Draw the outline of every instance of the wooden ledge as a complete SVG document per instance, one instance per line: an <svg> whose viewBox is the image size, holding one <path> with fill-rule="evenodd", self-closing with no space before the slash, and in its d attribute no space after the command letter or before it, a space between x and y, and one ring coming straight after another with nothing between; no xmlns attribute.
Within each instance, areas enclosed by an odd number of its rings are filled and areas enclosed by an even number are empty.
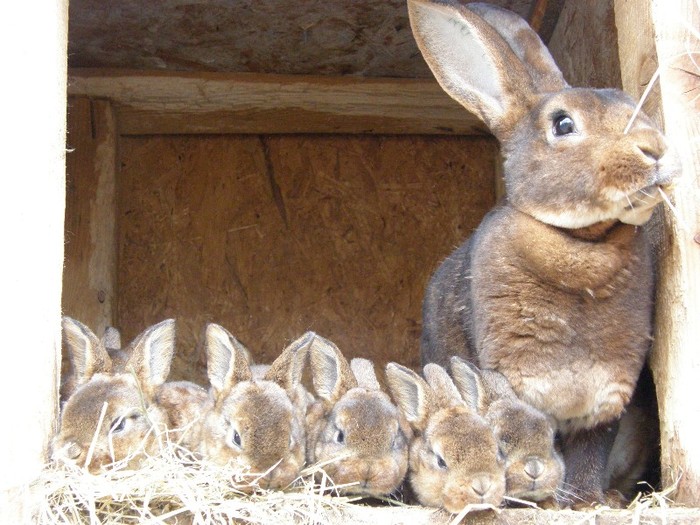
<svg viewBox="0 0 700 525"><path fill-rule="evenodd" d="M420 134L483 135L488 133L483 123L446 95L433 79L410 79L207 73L166 72L92 69L74 69L69 71L68 95L111 100L115 108L119 135L179 134L212 134L241 133L246 134L305 133Z"/></svg>

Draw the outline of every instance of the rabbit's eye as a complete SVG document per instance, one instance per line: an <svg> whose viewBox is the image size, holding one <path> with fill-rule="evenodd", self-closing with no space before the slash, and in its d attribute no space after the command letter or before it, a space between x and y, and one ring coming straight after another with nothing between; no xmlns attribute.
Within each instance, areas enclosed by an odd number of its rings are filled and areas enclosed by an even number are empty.
<svg viewBox="0 0 700 525"><path fill-rule="evenodd" d="M436 462L438 467L443 470L447 469L447 464L445 461L443 457L438 454L435 454L436 458Z"/></svg>
<svg viewBox="0 0 700 525"><path fill-rule="evenodd" d="M575 124L573 120L569 115L565 114L561 114L556 116L553 123L553 134L556 136L563 136L571 134L576 132L576 128Z"/></svg>
<svg viewBox="0 0 700 525"><path fill-rule="evenodd" d="M336 433L335 437L335 441L339 444L345 443L344 442L345 440L345 436L343 431L339 429Z"/></svg>
<svg viewBox="0 0 700 525"><path fill-rule="evenodd" d="M227 417L223 417L224 423L228 428L227 437L227 442L240 449L242 448L242 439L239 433L231 421Z"/></svg>
<svg viewBox="0 0 700 525"><path fill-rule="evenodd" d="M238 431L234 430L233 432L232 441L236 446L240 448L242 443L240 433L239 435Z"/></svg>
<svg viewBox="0 0 700 525"><path fill-rule="evenodd" d="M506 454L502 446L498 446L497 453L498 460L501 462L504 462L506 458Z"/></svg>
<svg viewBox="0 0 700 525"><path fill-rule="evenodd" d="M126 428L128 417L120 416L113 421L110 428L110 433L118 433L123 432Z"/></svg>

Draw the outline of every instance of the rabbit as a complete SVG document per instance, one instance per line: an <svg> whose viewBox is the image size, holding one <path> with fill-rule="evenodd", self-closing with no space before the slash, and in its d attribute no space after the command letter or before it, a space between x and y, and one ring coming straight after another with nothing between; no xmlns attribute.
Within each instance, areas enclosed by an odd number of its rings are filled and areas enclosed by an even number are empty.
<svg viewBox="0 0 700 525"><path fill-rule="evenodd" d="M448 366L454 354L504 375L519 398L553 418L561 435L567 487L572 488L586 505L604 501L604 471L617 423L631 397L651 344L653 281L650 251L639 226L647 222L663 194L679 173L679 159L653 122L641 112L632 120L636 103L620 90L570 88L542 42L524 20L507 10L486 4L461 4L454 0L408 0L408 8L413 34L425 59L442 88L458 102L481 118L500 142L506 195L484 218L473 234L440 265L429 281L424 298L420 361Z"/></svg>
<svg viewBox="0 0 700 525"><path fill-rule="evenodd" d="M436 364L427 364L423 370L425 380L412 370L396 363L387 363L386 376L390 391L415 433L410 444L408 477L411 487L421 505L443 508L452 513L459 513L468 504L500 505L505 494L506 486L504 464L494 435L488 423L477 412L480 394L476 389L471 397L463 397L457 389L445 370Z"/></svg>
<svg viewBox="0 0 700 525"><path fill-rule="evenodd" d="M307 459L310 464L322 464L324 470L338 487L338 492L342 494L376 497L390 495L399 489L405 477L408 466L408 441L411 431L406 420L387 394L382 391L371 361L361 358L355 358L348 362L337 347L330 341L317 335L310 347L310 366L315 399L307 414Z"/></svg>
<svg viewBox="0 0 700 525"><path fill-rule="evenodd" d="M207 372L210 381L209 398L202 411L202 415L194 432L198 444L196 451L205 460L218 465L230 464L241 470L241 477L253 480L249 487L239 487L243 490L254 491L257 486L270 489L281 489L291 484L298 475L305 462L305 433L304 420L308 398L299 384L308 346L316 334L308 332L288 346L269 368L262 379L252 378L247 349L222 326L210 322L206 329Z"/></svg>
<svg viewBox="0 0 700 525"><path fill-rule="evenodd" d="M62 409L59 430L52 442L52 455L55 460L72 462L87 467L90 472L98 473L115 462L125 462L127 468L139 468L146 454L152 454L158 451L160 435L167 429L167 414L155 402L156 391L164 382L169 372L174 350L175 320L169 319L148 328L131 343L130 357L121 370L116 370L102 341L86 326L65 315L62 319L63 337L74 367L75 387Z"/></svg>
<svg viewBox="0 0 700 525"><path fill-rule="evenodd" d="M454 355L450 360L450 370L453 381L463 397L472 397L476 391L480 401L478 411L493 430L501 453L505 460L506 478L506 495L513 498L536 502L548 508L555 508L557 504L556 497L560 491L564 475L564 463L555 441L556 431L553 423L545 414L521 400L516 396L506 378L498 372L491 370L479 370L474 364Z"/></svg>

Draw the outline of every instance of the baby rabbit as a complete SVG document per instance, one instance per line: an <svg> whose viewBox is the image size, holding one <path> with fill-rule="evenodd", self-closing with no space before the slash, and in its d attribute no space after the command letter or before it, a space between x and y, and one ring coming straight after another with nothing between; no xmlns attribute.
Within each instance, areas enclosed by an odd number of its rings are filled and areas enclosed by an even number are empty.
<svg viewBox="0 0 700 525"><path fill-rule="evenodd" d="M67 316L62 318L63 338L74 367L75 388L63 406L59 430L52 443L54 459L71 461L88 468L90 472L96 473L113 462L125 461L128 468L137 468L143 460L143 452L150 454L158 450L158 436L166 427L167 415L155 402L155 392L168 375L174 350L175 322L170 319L148 328L131 343L129 358L120 370L116 370L102 341L85 325Z"/></svg>
<svg viewBox="0 0 700 525"><path fill-rule="evenodd" d="M446 365L453 354L503 374L521 399L553 418L562 434L562 450L566 466L566 481L585 502L605 501L603 493L605 466L615 434L613 428L629 401L650 346L653 283L650 253L640 230L662 198L661 192L679 172L679 163L655 124L642 113L632 120L635 104L625 93L611 89L575 89L568 86L543 43L522 19L507 10L485 4L461 4L455 0L408 0L409 15L414 35L424 58L445 91L486 123L499 141L504 160L505 199L486 216L474 234L442 263L428 284L423 307L422 362Z"/></svg>
<svg viewBox="0 0 700 525"><path fill-rule="evenodd" d="M543 413L519 399L504 376L496 371L488 370L480 370L472 364L454 355L450 361L451 376L457 388L466 399L477 395L480 400L478 412L487 422L494 433L501 453L505 460L506 478L506 495L518 499L537 502L548 507L555 507L557 492L563 482L564 472L564 464L555 444L555 429L549 419Z"/></svg>
<svg viewBox="0 0 700 525"><path fill-rule="evenodd" d="M403 481L408 467L408 439L411 434L411 429L387 394L381 391L372 363L366 359L356 358L349 363L333 343L317 335L312 342L310 350L310 361L313 383L317 399L310 408L307 417L307 455L309 463L323 463L325 471L336 485L344 486L339 489L340 493L375 497L390 494L398 489Z"/></svg>
<svg viewBox="0 0 700 525"><path fill-rule="evenodd" d="M489 424L477 414L479 391L474 391L472 396L463 398L444 369L434 364L424 366L425 380L411 370L395 363L389 363L386 368L387 380L393 397L416 433L410 444L409 467L409 482L420 503L427 506L442 507L453 513L459 513L467 504L489 504L498 507L505 493L506 485L503 462L499 455L498 445Z"/></svg>
<svg viewBox="0 0 700 525"><path fill-rule="evenodd" d="M253 379L249 365L245 347L223 327L212 323L206 329L206 346L208 374L211 386L209 397L194 435L198 444L197 450L204 459L220 465L229 464L248 471L259 487L276 489L286 487L297 477L305 461L305 436L304 419L307 401L306 392L300 385L302 370L308 347L314 336L313 332L307 333L287 347L268 369L263 379Z"/></svg>

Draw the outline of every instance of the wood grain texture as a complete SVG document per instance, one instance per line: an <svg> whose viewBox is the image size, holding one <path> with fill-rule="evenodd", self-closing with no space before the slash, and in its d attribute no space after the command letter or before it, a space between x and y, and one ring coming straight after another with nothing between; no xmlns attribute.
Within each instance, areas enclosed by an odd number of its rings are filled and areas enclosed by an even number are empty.
<svg viewBox="0 0 700 525"><path fill-rule="evenodd" d="M618 42L620 71L623 89L636 100L640 100L658 68L657 49L651 15L652 1L648 0L641 1L635 0L615 0L615 22L618 29ZM663 127L663 119L660 104L660 91L658 83L655 83L644 101L642 108L657 124Z"/></svg>
<svg viewBox="0 0 700 525"><path fill-rule="evenodd" d="M172 316L178 319L178 352L172 376L204 381L205 361L195 344L206 322L219 322L247 344L259 362L269 362L292 340L309 328L334 341L348 357L359 356L374 358L379 366L390 360L417 366L421 305L425 283L438 263L471 232L494 202L495 142L491 138L311 136L130 137L122 140L119 211L119 326L128 340L148 325Z"/></svg>
<svg viewBox="0 0 700 525"><path fill-rule="evenodd" d="M448 96L433 79L379 79L373 78L243 74L151 72L101 70L72 70L69 79L69 92L73 95L109 99L115 104L120 135L228 133L311 133L448 134L467 135L488 133L483 124Z"/></svg>
<svg viewBox="0 0 700 525"><path fill-rule="evenodd" d="M112 105L108 101L92 100L82 97L69 99L66 171L67 175L65 233L65 263L63 281L62 309L64 313L84 323L98 334L114 322L113 309L115 304L116 248L116 181L115 177L116 167L117 138Z"/></svg>
<svg viewBox="0 0 700 525"><path fill-rule="evenodd" d="M657 298L656 337L652 363L659 392L661 421L663 480L667 486L679 478L678 489L673 497L675 502L700 507L700 428L697 423L700 413L696 400L700 399L700 383L697 378L700 367L700 204L700 100L700 68L698 64L700 45L697 30L700 25L700 5L695 1L674 0L670 2L653 1L651 12L660 66L660 97L667 137L679 152L683 168L683 176L672 195L677 214L665 213L667 237L659 262L660 285Z"/></svg>
<svg viewBox="0 0 700 525"><path fill-rule="evenodd" d="M614 6L612 0L581 1L577 0L566 0L560 14L559 19L549 42L549 49L555 61L561 69L565 79L574 87L621 87L620 70L620 61L618 57Z"/></svg>
<svg viewBox="0 0 700 525"><path fill-rule="evenodd" d="M160 0L156 3L137 0L112 0L105 2L90 0L72 0L70 6L69 65L77 67L135 68L145 70L214 71L378 77L432 77L419 52L411 32L405 0L306 0L302 3L292 0L222 1L200 0ZM497 4L527 16L531 0L491 0Z"/></svg>
<svg viewBox="0 0 700 525"><path fill-rule="evenodd" d="M697 426L698 415L697 404L690 402L700 397L700 385L697 380L700 358L697 353L700 330L697 321L700 317L700 244L693 238L700 230L700 154L697 147L700 124L700 105L697 97L700 87L697 55L691 56L688 51L699 52L700 42L690 29L700 26L700 15L697 3L680 1L616 0L616 5L624 88L635 96L640 96L650 82L660 63L660 78L644 108L646 112L665 127L667 138L679 153L683 167L683 176L670 196L675 203L676 213L666 208L654 218L649 235L656 248L658 275L654 340L651 363L657 388L660 418L662 481L666 488L678 482L678 489L671 498L676 502L697 507L700 502L700 431Z"/></svg>

